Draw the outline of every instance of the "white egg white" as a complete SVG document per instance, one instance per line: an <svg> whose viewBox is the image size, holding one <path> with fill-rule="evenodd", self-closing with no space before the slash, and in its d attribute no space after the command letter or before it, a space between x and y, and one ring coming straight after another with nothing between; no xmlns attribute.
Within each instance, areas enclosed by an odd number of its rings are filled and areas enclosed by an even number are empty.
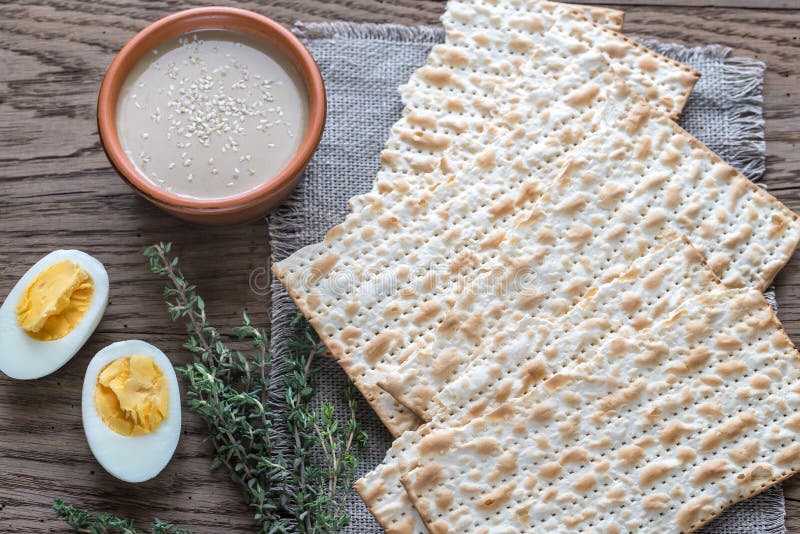
<svg viewBox="0 0 800 534"><path fill-rule="evenodd" d="M105 311L108 302L109 282L107 273L102 263L86 253L76 250L57 250L44 257L29 269L16 284L0 307L0 371L11 378L20 379L35 379L51 374L67 363L85 343L97 327ZM50 341L40 341L29 336L18 324L16 308L20 299L27 288L37 275L51 266L67 259L80 267L92 278L94 289L92 300L84 316L71 332L59 339Z"/></svg>
<svg viewBox="0 0 800 534"><path fill-rule="evenodd" d="M139 340L128 340L111 344L100 351L93 357L85 374L82 393L82 417L85 434L92 453L104 469L113 476L126 482L137 483L146 481L156 476L166 467L173 455L179 441L181 428L181 403L178 382L173 366L165 354L153 345ZM117 359L134 355L152 357L166 378L169 389L169 411L167 417L154 432L140 436L124 436L114 431L103 422L95 407L94 396L98 375L106 365Z"/></svg>

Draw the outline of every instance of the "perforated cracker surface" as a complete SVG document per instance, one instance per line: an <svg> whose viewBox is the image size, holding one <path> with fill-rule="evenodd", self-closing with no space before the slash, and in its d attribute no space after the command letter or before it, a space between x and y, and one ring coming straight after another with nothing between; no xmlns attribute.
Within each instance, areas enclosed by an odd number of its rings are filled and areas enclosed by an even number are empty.
<svg viewBox="0 0 800 534"><path fill-rule="evenodd" d="M437 388L419 378L426 368L415 356L430 339L437 344L428 354L445 356L444 361L428 369L448 368L448 376L459 374L452 351L465 355L480 352L481 345L498 333L498 326L513 320L513 313L555 318L566 312L595 282L616 274L625 263L647 251L658 231L684 232L709 259L710 266L728 287L765 287L794 251L800 232L796 216L711 153L668 119L647 116L646 109L639 125L640 133L602 131L575 149L558 180L530 209L517 212L515 227L483 230L484 239L501 236L496 250L470 249L471 256L481 273L467 281L467 289L448 307L436 288L421 295L426 306L448 310L432 317L433 333L423 334L402 353L399 360L409 359L399 371L388 363L378 370L403 403L421 413L420 399L429 398ZM504 183L486 189L490 198L503 198ZM435 257L443 252L425 249L425 257ZM452 254L458 257L459 249L451 244ZM482 244L480 235L470 242Z"/></svg>
<svg viewBox="0 0 800 534"><path fill-rule="evenodd" d="M375 315L369 308L372 289L386 284L374 276L383 275L390 264L421 262L419 257L412 254L434 232L432 226L442 223L441 212L433 209L470 184L465 176L453 177L428 189L411 189L410 175L401 173L393 178L385 166L377 180L376 189L384 192L362 196L355 212L341 225L333 229L323 243L304 248L272 268L317 329L333 353L353 376L360 377L365 365L363 355L352 357L346 346L369 333L370 322ZM531 76L540 98L552 101L552 113L528 136L533 144L537 135L543 139L538 144L546 148L564 144L564 128L568 130L573 143L579 142L578 127L566 125L591 106L574 106L567 102L568 97L585 84L587 75L608 76L603 60L596 54L586 53L580 61L569 63L560 58ZM392 409L390 399L378 400L381 392L357 377L357 384L390 429L397 432L414 423L401 409ZM500 163L494 157L495 149L476 142L475 146L483 148L475 158L480 173ZM472 198L449 210L468 214L480 199ZM563 75L556 84L549 82L551 69L556 69ZM470 135L458 135L462 147L468 145ZM551 161L558 154L550 154ZM322 327L323 315L326 329Z"/></svg>
<svg viewBox="0 0 800 534"><path fill-rule="evenodd" d="M474 311L498 309L502 311L489 326L492 333L485 336L478 332L471 336L461 332L454 336L440 336L429 345L420 345L414 354L379 384L426 421L436 420L437 425L456 426L495 408L507 399L521 396L551 373L569 363L559 357L558 348L565 344L577 350L576 357L584 358L591 348L619 330L635 332L648 327L671 313L687 298L722 286L704 263L700 254L684 237L670 240L656 239L656 245L664 245L635 261L622 272L615 272L610 280L589 290L584 298L566 314L552 322L519 309L504 307L503 292L495 292L495 301L500 298L500 305L488 300L485 308L477 307ZM482 320L469 318L465 321L474 324ZM500 352L492 352L491 347L500 347Z"/></svg>
<svg viewBox="0 0 800 534"><path fill-rule="evenodd" d="M624 23L624 12L620 10L599 6L568 3L569 4L562 4L562 9L567 8L576 13L580 14L583 18L601 26L617 32L622 32ZM559 4L558 2L549 2L545 1L544 4L548 3Z"/></svg>
<svg viewBox="0 0 800 534"><path fill-rule="evenodd" d="M594 528L614 532L692 531L730 505L793 473L800 464L797 409L800 404L798 354L760 293L749 289L710 293L687 302L673 317L632 341L620 338L608 341L592 361L560 372L520 401L511 403L461 428L433 431L417 445L418 466L404 478L405 486L432 532L462 532L502 525L514 531Z"/></svg>
<svg viewBox="0 0 800 534"><path fill-rule="evenodd" d="M383 463L358 482L356 487L370 510L385 528L398 528L397 532L427 532L399 480L414 460L413 445L432 428L453 426L467 422L463 417L471 418L492 409L512 397L522 394L535 384L531 380L541 381L562 369L575 359L584 360L592 354L587 351L615 333L633 333L649 326L654 318L670 316L690 296L697 295L720 286L693 248L683 239L673 239L650 254L638 259L620 276L597 287L557 325L528 317L516 328L519 342L514 344L523 350L512 351L506 344L498 348L504 355L501 359L487 347L452 390L447 390L433 423L422 427L417 432L407 431L395 441ZM563 345L569 353L543 355L545 351L550 351ZM428 365L437 367L436 357L420 363L419 370ZM421 371L420 381L427 378L425 372ZM496 382L508 384L495 389ZM509 392L502 395L497 394L497 389Z"/></svg>
<svg viewBox="0 0 800 534"><path fill-rule="evenodd" d="M434 189L439 184L454 177L467 162L489 158L491 154L480 151L499 137L498 128L489 120L497 103L493 101L496 85L514 77L517 68L533 51L527 45L542 37L563 16L569 15L575 25L595 28L592 23L574 14L573 8L547 2L532 2L525 6L528 15L535 16L539 13L548 23L540 28L529 27L523 22L523 28L492 31L493 38L503 41L499 47L492 43L451 43L435 47L426 66L418 70L401 92L406 106L404 116L395 126L382 157L383 166L377 178L373 193L352 200L353 215L328 238L327 243L304 249L274 268L278 277L286 281L293 271L312 272L302 280L313 285L321 278L338 275L330 271L337 264L358 271L364 262L348 264L344 251L358 250L360 245L371 251L370 241L387 226L398 232L409 231L403 224L409 211L416 217L433 205L424 186ZM415 424L414 419L380 391L361 381L356 381L359 388L376 407L387 426L396 433ZM686 69L644 49L637 49L632 54L650 58L660 72L687 73ZM621 25L621 13L580 7L580 13L601 18L613 26ZM312 293L299 291L290 292L302 310L309 312L316 298ZM552 81L555 65L544 63L539 67L540 75L547 73ZM678 102L690 92L693 78L690 84L679 89L675 96ZM323 334L333 353L337 353L336 341ZM642 76L656 80L656 71L642 70ZM384 264L380 262L365 262L377 272ZM360 280L361 272L346 273L352 280ZM564 59L578 54L561 50ZM673 113L681 106L670 106L663 109ZM486 30L476 27L475 37ZM286 286L299 286L294 279ZM519 47L522 36L527 44ZM653 105L663 105L660 98ZM591 75L587 68L583 76Z"/></svg>
<svg viewBox="0 0 800 534"><path fill-rule="evenodd" d="M476 50L484 49L514 54L535 51L539 45L537 38L539 33L554 26L565 33L578 38L585 46L601 51L615 71L636 91L652 105L675 118L679 116L699 75L693 69L653 52L611 28L598 25L586 20L579 9L565 10L560 6L543 3L538 0L450 0L442 21L447 33L448 42Z"/></svg>
<svg viewBox="0 0 800 534"><path fill-rule="evenodd" d="M614 274L629 258L638 256L650 246L654 235L665 228L684 232L709 255L712 266L729 286L752 285L762 288L773 277L776 266L785 264L797 242L798 230L795 216L719 161L702 147L691 148L692 140L671 122L654 118L652 126L644 127L649 136L616 139L601 131L598 148L581 156L592 162L584 169L579 155L571 161L572 182L559 180L532 208L516 217L528 223L515 226L493 254L473 253L488 279L500 280L495 288L476 280L469 283L477 289L461 295L448 313L442 313L434 324L436 336L424 335L407 348L412 358L429 336L438 343L428 354L446 356L438 365L432 363L429 370L448 368L447 377L459 374L452 350L466 356L480 351L481 345L498 333L496 325L508 322L512 312L556 317L568 309L597 280ZM378 369L395 383L407 371L405 383L392 389L404 403L422 414L424 401L438 389L419 377L426 367L409 361L399 373L396 369ZM610 154L613 165L616 150L627 155L649 151L649 155L609 169L603 155ZM438 302L435 291L424 298L427 304ZM681 162L681 151L690 155ZM517 280L525 281L524 287L517 287ZM425 257L436 257L435 253L426 252Z"/></svg>
<svg viewBox="0 0 800 534"><path fill-rule="evenodd" d="M446 267L452 274L470 276L467 271L485 263L482 258L515 253L513 240L503 243L509 218L516 213L516 205L504 214L505 206L480 204L488 196L507 203L515 185L523 182L516 194L535 196L543 179L535 180L537 174L546 176L576 141L580 145L582 137L597 127L592 108L603 104L609 83L588 83L566 92L562 109L555 105L545 113L535 113L553 99L552 92L542 91L535 78L541 67L531 67L526 78L506 87L497 86L494 93L507 95L508 99L498 98L497 102L506 102L508 107L503 109L502 121L512 132L507 145L483 150L476 159L476 166L456 180L447 181L419 200L407 198L401 206L404 211L386 212L385 195L372 198L371 210L382 213L378 224L364 226L359 235L338 226L329 239L346 247L341 253L329 252L321 256L324 245L312 253L320 256L308 265L309 270L295 270L282 278L292 290L292 294L311 316L312 324L330 332L320 332L349 375L353 376L388 426L396 433L409 426L398 426L392 419L396 411L388 400L377 401L380 392L373 387L372 371L406 349L427 327L430 332L445 318L436 318L453 303L420 298L420 292L402 285L409 279L419 279L418 272L425 267ZM549 299L546 304L562 314L604 270L581 265L576 262L561 289L568 294L559 299ZM641 119L653 129L657 121L641 110L634 110L619 128L622 138L636 137L636 132L630 134ZM687 160L675 149L694 145L687 135L683 138L683 146L670 147L669 159L652 163L664 167L667 174ZM480 184L444 207L438 199L451 197L471 181L469 175ZM647 212L643 222L656 228L668 219L660 214ZM568 118L569 108L583 110L580 123L571 122L557 112L560 108ZM548 33L548 42L561 43L551 50L566 49L567 37ZM642 169L626 170L630 185L648 169L643 165ZM628 208L628 214L647 207L645 195L633 200L640 203ZM542 132L535 123L543 117L557 132ZM484 251L465 251L462 244L476 241ZM525 161L513 157L522 146L527 147ZM372 273L376 281L364 290L363 283ZM552 271L563 274L563 267L551 262ZM636 251L626 251L617 258L628 259ZM399 181L396 187L408 193L408 185ZM609 256L613 247L606 246L600 253ZM346 313L348 308L361 314L353 318ZM623 139L615 153L623 153L622 144L631 139ZM639 158L648 163L653 151ZM651 141L648 129L641 144ZM471 224L464 224L459 218L471 218ZM379 245L359 244L370 239ZM758 276L762 273L745 272L744 276ZM729 180L724 171L718 182ZM674 126L664 118L666 130ZM537 141L536 134L545 135L544 141ZM714 163L713 156L708 153L705 160ZM391 292L392 283L403 288ZM492 177L499 177L501 183L493 184ZM484 219L476 223L474 212ZM751 187L744 177L735 177ZM719 238L712 231L711 242ZM722 264L712 257L715 267ZM531 176L524 184L524 173ZM316 286L308 290L308 281ZM564 77L559 83L570 84ZM731 218L730 225L739 222ZM353 258L353 252L363 257ZM693 193L686 188L680 192ZM395 272L389 268L397 264ZM640 150L652 148L637 146Z"/></svg>

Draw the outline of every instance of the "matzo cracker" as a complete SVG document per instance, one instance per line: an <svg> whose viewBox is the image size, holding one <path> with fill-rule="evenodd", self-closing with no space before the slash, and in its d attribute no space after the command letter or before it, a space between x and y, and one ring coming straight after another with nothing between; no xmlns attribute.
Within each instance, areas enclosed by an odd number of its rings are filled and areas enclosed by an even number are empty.
<svg viewBox="0 0 800 534"><path fill-rule="evenodd" d="M422 438L416 448L418 464L402 481L431 532L459 532L501 526L512 531L579 529L646 532L693 531L731 505L793 474L800 465L800 420L796 414L800 404L800 357L763 296L756 290L733 290L711 293L689 300L673 317L632 339L618 338L606 342L592 361L565 369L523 398L509 403L461 428L439 429Z"/></svg>
<svg viewBox="0 0 800 534"><path fill-rule="evenodd" d="M524 350L513 353L504 345L500 351L505 354L503 358L493 358L490 350L482 355L483 369L471 368L458 385L465 389L461 395L455 388L452 398L445 401L452 408L448 411L440 410L432 423L423 426L417 431L407 431L395 440L383 463L356 483L356 488L373 515L387 531L423 533L428 532L400 483L400 477L407 471L413 460L413 447L421 436L438 427L458 426L531 387L530 380L544 372L549 375L567 366L574 359L546 357L548 363L542 368L538 365L536 349L549 350L563 345L575 359L586 360L591 349L615 333L627 333L634 336L637 331L650 326L654 318L671 316L687 298L722 287L696 251L683 237L665 242L664 246L635 261L620 276L595 288L557 324L527 317L514 329ZM510 385L500 388L508 392L505 397L486 394L484 390L500 376ZM438 366L437 357L419 365ZM421 371L420 381L426 379L426 372ZM429 405L431 399L425 396L422 401Z"/></svg>

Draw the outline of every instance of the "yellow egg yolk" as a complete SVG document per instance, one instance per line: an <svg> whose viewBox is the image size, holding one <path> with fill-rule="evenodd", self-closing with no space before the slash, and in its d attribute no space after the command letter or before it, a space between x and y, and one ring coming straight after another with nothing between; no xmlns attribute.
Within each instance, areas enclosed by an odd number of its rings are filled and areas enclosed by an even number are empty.
<svg viewBox="0 0 800 534"><path fill-rule="evenodd" d="M154 432L168 416L169 394L167 381L162 371L151 357L135 355L117 359L104 367L98 376L94 396L95 407L102 421L115 432L125 436L139 436Z"/></svg>
<svg viewBox="0 0 800 534"><path fill-rule="evenodd" d="M84 316L91 303L94 290L94 285L90 276L77 265L67 260L52 265L38 274L25 290L16 307L18 325L30 336L41 341L50 341L62 338L71 332Z"/></svg>

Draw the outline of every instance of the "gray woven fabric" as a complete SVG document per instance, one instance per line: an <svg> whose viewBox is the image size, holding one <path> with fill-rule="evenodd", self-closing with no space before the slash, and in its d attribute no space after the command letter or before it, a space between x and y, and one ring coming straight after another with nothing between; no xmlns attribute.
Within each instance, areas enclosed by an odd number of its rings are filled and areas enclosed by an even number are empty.
<svg viewBox="0 0 800 534"><path fill-rule="evenodd" d="M327 90L329 108L325 132L318 151L306 171L304 181L285 204L269 218L272 261L280 261L301 247L321 240L327 230L345 218L348 198L369 191L379 166L379 154L392 124L400 117L402 106L396 90L425 60L430 47L444 38L440 28L342 23L298 24L294 31L302 37L320 66ZM763 122L761 116L761 89L764 65L754 60L729 57L730 50L715 46L692 48L646 41L647 45L700 71L703 75L690 99L683 116L682 125L725 159L743 171L752 179L760 177L764 169ZM708 533L785 533L783 494L779 486L733 507L705 529ZM369 436L368 447L361 454L360 474L366 473L381 461L391 442L391 437L365 402L358 416ZM289 330L286 319L297 310L280 284L276 281L273 285L272 322L272 349L283 354ZM326 360L318 379L319 397L327 402L338 402L346 377L334 362ZM358 497L354 495L347 506L353 518L347 532L369 533L381 531Z"/></svg>

